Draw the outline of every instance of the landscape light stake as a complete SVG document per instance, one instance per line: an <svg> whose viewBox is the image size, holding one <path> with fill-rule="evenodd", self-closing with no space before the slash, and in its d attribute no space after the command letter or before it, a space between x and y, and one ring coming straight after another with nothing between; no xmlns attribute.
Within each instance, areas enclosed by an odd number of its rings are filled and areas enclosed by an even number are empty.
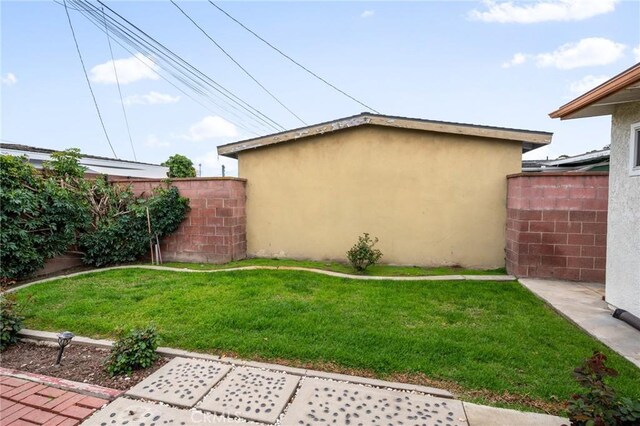
<svg viewBox="0 0 640 426"><path fill-rule="evenodd" d="M66 331L59 334L58 335L58 343L60 347L55 366L59 366L61 361L64 349L71 341L74 336L73 332Z"/></svg>

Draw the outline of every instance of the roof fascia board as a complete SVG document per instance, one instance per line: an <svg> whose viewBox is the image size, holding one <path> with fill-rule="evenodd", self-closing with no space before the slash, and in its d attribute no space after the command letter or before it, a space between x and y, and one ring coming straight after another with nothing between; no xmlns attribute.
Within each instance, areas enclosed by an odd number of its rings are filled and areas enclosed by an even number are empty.
<svg viewBox="0 0 640 426"><path fill-rule="evenodd" d="M640 63L639 63L617 75L593 89L578 97L549 114L551 118L569 119L576 118L573 114L594 104L606 97L640 81ZM581 117L600 115L606 114L593 114L591 115L581 115Z"/></svg>
<svg viewBox="0 0 640 426"><path fill-rule="evenodd" d="M363 114L281 133L227 144L217 147L218 154L236 158L238 152L319 135L340 130L367 125L373 125L396 128L462 135L496 139L500 139L522 143L526 142L541 146L551 143L552 133L528 131L522 131L492 127L409 119L397 117Z"/></svg>

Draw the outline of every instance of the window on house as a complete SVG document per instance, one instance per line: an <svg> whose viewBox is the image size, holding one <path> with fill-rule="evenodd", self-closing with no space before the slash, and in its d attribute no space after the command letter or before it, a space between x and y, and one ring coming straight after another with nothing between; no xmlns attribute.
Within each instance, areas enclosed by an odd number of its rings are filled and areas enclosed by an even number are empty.
<svg viewBox="0 0 640 426"><path fill-rule="evenodd" d="M634 176L640 176L640 123L636 123L631 126L630 154L630 174Z"/></svg>

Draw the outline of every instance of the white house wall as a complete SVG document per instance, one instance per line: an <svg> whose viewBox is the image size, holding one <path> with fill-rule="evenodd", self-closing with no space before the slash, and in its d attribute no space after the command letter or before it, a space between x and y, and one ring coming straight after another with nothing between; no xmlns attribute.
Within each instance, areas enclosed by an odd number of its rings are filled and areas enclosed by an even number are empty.
<svg viewBox="0 0 640 426"><path fill-rule="evenodd" d="M640 122L640 102L618 105L612 117L612 139L610 161L608 230L607 241L606 298L609 303L619 308L627 310L636 316L640 317L640 176L630 176L630 154L631 144L630 139L631 125Z"/></svg>

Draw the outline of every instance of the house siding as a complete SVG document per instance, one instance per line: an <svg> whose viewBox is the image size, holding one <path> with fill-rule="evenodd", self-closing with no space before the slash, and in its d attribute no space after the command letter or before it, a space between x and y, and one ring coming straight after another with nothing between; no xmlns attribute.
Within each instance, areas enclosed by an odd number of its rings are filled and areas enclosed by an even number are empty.
<svg viewBox="0 0 640 426"><path fill-rule="evenodd" d="M640 122L640 102L636 102L617 106L612 117L611 156L611 161L609 195L609 214L607 248L607 265L606 298L609 303L619 308L624 309L640 317L640 176L630 176L630 128L632 124Z"/></svg>

